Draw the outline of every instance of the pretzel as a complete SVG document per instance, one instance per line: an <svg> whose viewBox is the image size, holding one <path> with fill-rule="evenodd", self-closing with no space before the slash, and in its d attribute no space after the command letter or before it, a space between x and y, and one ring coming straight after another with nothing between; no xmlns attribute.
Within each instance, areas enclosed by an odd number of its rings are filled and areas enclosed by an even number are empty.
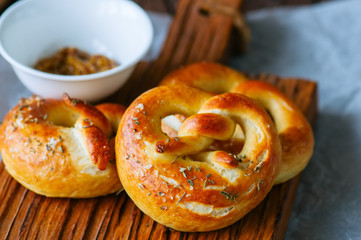
<svg viewBox="0 0 361 240"><path fill-rule="evenodd" d="M17 106L12 109L6 116L0 130L0 150L6 168L10 175L27 188L39 194L51 197L67 197L80 198L100 196L122 190L115 165L114 138L120 118L125 110L122 106L114 104L104 104L94 107L82 101L71 98L64 93L63 100L45 99L35 96L20 100Z"/></svg>
<svg viewBox="0 0 361 240"><path fill-rule="evenodd" d="M255 100L263 105L269 113L274 121L276 126L283 150L281 163L280 172L276 180L276 184L284 182L294 177L304 169L312 156L314 144L314 140L312 130L307 120L297 106L280 91L275 87L264 82L256 81L251 81L241 73L230 68L219 64L208 62L201 62L186 66L171 73L163 79L160 85L184 85L204 90L215 93L232 92L236 92L241 93Z"/></svg>
<svg viewBox="0 0 361 240"><path fill-rule="evenodd" d="M139 96L129 107L121 120L116 138L116 157L119 176L126 192L140 209L158 222L176 230L189 232L196 231L209 231L219 229L234 223L246 214L263 200L272 187L278 172L281 153L281 148L274 124L264 109L252 99L237 93L227 93L220 95L214 95L197 89L184 86L161 86L148 91ZM215 140L224 141L232 137L238 124L245 134L244 146L236 155L220 150L209 151L208 148ZM180 114L188 117L182 124L177 136L171 137L162 131L161 122L164 117L174 114Z"/></svg>

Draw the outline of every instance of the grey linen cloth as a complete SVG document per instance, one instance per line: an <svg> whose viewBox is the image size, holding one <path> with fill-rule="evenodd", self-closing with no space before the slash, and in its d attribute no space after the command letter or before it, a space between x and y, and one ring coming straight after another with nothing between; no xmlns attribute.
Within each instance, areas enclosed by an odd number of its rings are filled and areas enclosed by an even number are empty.
<svg viewBox="0 0 361 240"><path fill-rule="evenodd" d="M361 1L336 1L309 6L289 8L279 8L256 11L248 14L247 18L252 34L252 39L249 50L246 55L232 58L231 66L240 70L253 73L267 72L287 77L299 77L311 79L318 83L319 93L318 119L314 131L316 144L314 154L309 164L303 173L301 182L297 194L287 232L286 239L323 239L328 240L339 239L361 239Z"/></svg>
<svg viewBox="0 0 361 240"><path fill-rule="evenodd" d="M239 70L251 73L269 73L287 77L301 77L316 81L319 89L319 102L318 117L314 132L316 143L314 155L309 164L303 173L285 239L323 239L328 240L339 239L361 239L361 51L361 0L349 0L347 1L335 1L302 7L265 9L248 13L246 17L252 32L252 38L249 50L245 55L234 57L229 64ZM21 97L26 97L32 95L17 79L9 64L0 57L0 119L18 102ZM156 35L153 46L146 59L152 59L156 57L162 44L171 20L169 16L161 14L150 13L154 26Z"/></svg>

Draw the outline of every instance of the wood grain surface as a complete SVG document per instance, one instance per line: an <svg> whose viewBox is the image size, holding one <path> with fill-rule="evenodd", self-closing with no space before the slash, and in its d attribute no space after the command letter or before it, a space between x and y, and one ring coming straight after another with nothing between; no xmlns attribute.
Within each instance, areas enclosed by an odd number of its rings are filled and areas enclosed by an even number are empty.
<svg viewBox="0 0 361 240"><path fill-rule="evenodd" d="M242 219L231 226L220 230L206 233L184 233L175 231L158 224L139 210L127 196L125 192L108 196L89 199L69 199L49 198L38 195L24 188L8 175L2 162L0 168L0 239L282 239L286 230L300 176L280 185L274 187L263 202ZM158 59L153 62L141 62L125 86L121 88L118 92L106 100L127 105L141 93L150 88L156 86L164 75L184 64L202 60L225 62L225 55L232 29L232 21L230 17L220 14L214 14L207 16L199 14L199 7L203 0L179 0L176 14L167 39ZM265 74L256 76L259 80L268 82L276 86L292 98L304 113L311 123L315 121L317 105L317 85L313 82L300 79L283 79ZM218 2L225 3L236 8L240 8L241 0L218 0Z"/></svg>
<svg viewBox="0 0 361 240"><path fill-rule="evenodd" d="M302 5L318 3L318 2L331 1L329 0L244 0L241 8L242 12L247 12L260 9L281 6L298 6ZM133 0L147 10L151 11L162 12L171 14L175 14L179 0ZM4 11L7 7L16 2L18 0L0 0L0 12Z"/></svg>
<svg viewBox="0 0 361 240"><path fill-rule="evenodd" d="M261 9L282 6L297 6L313 4L326 1L331 1L329 0L243 0L243 3L241 7L242 12L247 12L256 10ZM170 14L174 14L177 8L178 0L133 0L145 8L152 11L162 12L166 12Z"/></svg>
<svg viewBox="0 0 361 240"><path fill-rule="evenodd" d="M275 186L262 203L242 219L229 227L216 231L205 233L183 233L169 229L155 222L139 210L127 196L125 192L108 196L89 199L67 199L47 198L36 194L23 187L10 177L1 162L0 167L0 239L282 239L285 233L300 177L299 176L283 184ZM287 94L301 109L310 121L314 122L316 115L317 92L315 83L299 79L282 79L274 76L260 75L259 79L273 84Z"/></svg>

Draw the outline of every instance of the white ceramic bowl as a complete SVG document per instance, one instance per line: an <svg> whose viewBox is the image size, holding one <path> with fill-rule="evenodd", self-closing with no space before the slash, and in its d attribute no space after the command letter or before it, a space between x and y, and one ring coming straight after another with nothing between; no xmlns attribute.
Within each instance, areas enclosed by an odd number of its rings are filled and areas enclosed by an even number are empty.
<svg viewBox="0 0 361 240"><path fill-rule="evenodd" d="M110 95L120 88L130 76L135 66L145 55L150 48L153 37L153 30L151 22L145 11L132 1L122 0L21 0L8 8L0 17L0 53L12 66L16 74L25 86L34 93L46 98L60 98L63 92L67 92L70 96L89 101L96 101ZM50 56L62 48L72 46L92 54L101 54L118 62L120 65L110 70L98 73L76 76L51 74L39 71L32 68L39 59Z"/></svg>

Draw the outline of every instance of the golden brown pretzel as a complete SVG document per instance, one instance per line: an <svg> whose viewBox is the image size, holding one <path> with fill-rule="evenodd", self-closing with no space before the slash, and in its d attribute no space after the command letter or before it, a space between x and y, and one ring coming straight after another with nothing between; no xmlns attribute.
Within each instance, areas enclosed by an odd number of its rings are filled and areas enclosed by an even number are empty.
<svg viewBox="0 0 361 240"><path fill-rule="evenodd" d="M251 99L240 94L230 93L214 96L204 91L183 86L163 86L152 89L138 97L130 106L122 118L116 138L116 154L118 172L123 185L127 193L139 208L157 221L171 228L182 231L208 231L222 228L237 221L262 201L272 187L278 172L281 148L274 124L264 109ZM208 151L207 147L216 139L221 141L231 138L238 123L246 135L244 148L236 154L231 154L220 150ZM176 137L169 137L161 130L161 120L166 116L178 113L189 117L183 122Z"/></svg>
<svg viewBox="0 0 361 240"><path fill-rule="evenodd" d="M108 139L113 139L117 129L116 126L125 110L122 106L114 104L102 104L96 108L77 99L72 99L64 93L63 100L45 99L35 96L25 99L21 99L17 106L12 109L6 116L0 130L0 147L2 158L8 172L20 183L36 193L52 197L69 197L80 198L104 195L122 190L122 186L117 175L114 154L114 146L112 149Z"/></svg>
<svg viewBox="0 0 361 240"><path fill-rule="evenodd" d="M274 86L260 81L251 81L242 74L228 67L216 63L206 62L201 62L186 66L171 73L162 80L161 85L185 85L216 93L231 92L236 92L241 93L255 100L263 105L268 111L275 122L282 146L283 151L280 172L276 180L276 184L284 182L294 177L304 169L312 156L314 144L314 140L312 130L308 122L296 105Z"/></svg>

